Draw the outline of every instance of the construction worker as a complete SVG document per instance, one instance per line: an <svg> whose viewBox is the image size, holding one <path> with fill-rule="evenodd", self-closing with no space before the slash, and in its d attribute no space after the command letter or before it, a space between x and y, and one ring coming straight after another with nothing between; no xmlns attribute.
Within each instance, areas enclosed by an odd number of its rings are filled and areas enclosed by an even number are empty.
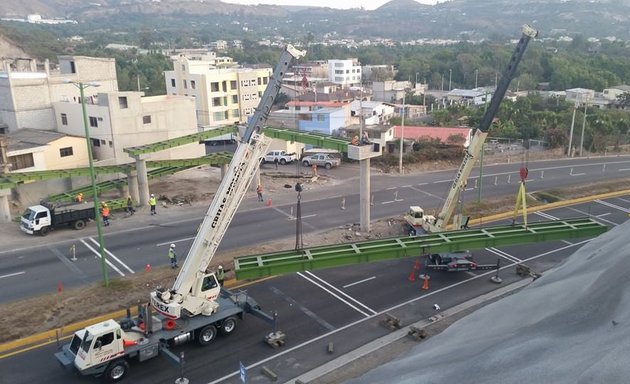
<svg viewBox="0 0 630 384"><path fill-rule="evenodd" d="M433 307L435 311L440 311L441 308L440 307L438 304L434 304Z"/></svg>
<svg viewBox="0 0 630 384"><path fill-rule="evenodd" d="M351 141L351 145L359 145L359 138L358 136L354 136Z"/></svg>
<svg viewBox="0 0 630 384"><path fill-rule="evenodd" d="M80 192L76 195L75 200L76 202L81 203L83 202L83 193Z"/></svg>
<svg viewBox="0 0 630 384"><path fill-rule="evenodd" d="M127 201L127 211L130 216L134 214L135 212L135 210L133 206L133 201L131 196L129 194Z"/></svg>
<svg viewBox="0 0 630 384"><path fill-rule="evenodd" d="M168 255L170 262L171 268L174 269L177 267L177 260L175 250L175 244L171 244L169 248Z"/></svg>
<svg viewBox="0 0 630 384"><path fill-rule="evenodd" d="M262 193L263 190L262 185L259 184L256 189L257 194L259 203L264 201Z"/></svg>
<svg viewBox="0 0 630 384"><path fill-rule="evenodd" d="M220 286L222 287L224 283L225 276L225 272L222 265L219 265L218 268L216 275L218 281Z"/></svg>
<svg viewBox="0 0 630 384"><path fill-rule="evenodd" d="M109 222L110 208L104 203L102 203L101 206L101 212L104 226L109 226Z"/></svg>
<svg viewBox="0 0 630 384"><path fill-rule="evenodd" d="M156 213L156 209L157 199L156 199L154 194L151 194L149 201L151 215L155 215Z"/></svg>

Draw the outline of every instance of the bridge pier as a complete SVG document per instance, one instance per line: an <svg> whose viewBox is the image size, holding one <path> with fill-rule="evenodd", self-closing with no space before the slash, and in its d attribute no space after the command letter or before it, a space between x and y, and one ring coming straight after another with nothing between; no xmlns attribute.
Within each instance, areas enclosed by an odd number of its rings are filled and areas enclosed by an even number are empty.
<svg viewBox="0 0 630 384"><path fill-rule="evenodd" d="M221 181L224 178L228 170L229 164L221 164L220 168L221 172Z"/></svg>
<svg viewBox="0 0 630 384"><path fill-rule="evenodd" d="M128 188L128 193L132 198L133 202L140 202L140 198L138 180L138 172L134 169L130 169L127 174Z"/></svg>
<svg viewBox="0 0 630 384"><path fill-rule="evenodd" d="M360 167L360 226L362 232L368 232L371 230L370 221L371 211L370 196L371 192L370 177L370 157L359 161Z"/></svg>
<svg viewBox="0 0 630 384"><path fill-rule="evenodd" d="M8 199L11 194L11 189L2 189L0 192L0 223L7 223L11 222L11 216L10 212L9 199Z"/></svg>
<svg viewBox="0 0 630 384"><path fill-rule="evenodd" d="M139 200L140 206L147 206L150 195L148 181L148 176L147 172L146 159L139 155L136 159L136 167L139 195Z"/></svg>

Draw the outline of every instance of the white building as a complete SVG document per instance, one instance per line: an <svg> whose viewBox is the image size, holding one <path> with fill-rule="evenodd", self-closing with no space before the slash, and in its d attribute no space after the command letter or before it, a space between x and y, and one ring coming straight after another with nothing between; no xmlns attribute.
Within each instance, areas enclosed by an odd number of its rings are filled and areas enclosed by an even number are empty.
<svg viewBox="0 0 630 384"><path fill-rule="evenodd" d="M198 124L205 127L213 127L237 123L245 123L248 117L253 114L268 83L272 73L271 67L251 68L218 68L211 62L199 60L192 60L184 56L180 56L173 61L174 70L165 72L166 89L168 95L174 95L191 96L195 98Z"/></svg>
<svg viewBox="0 0 630 384"><path fill-rule="evenodd" d="M355 57L354 59L338 60L328 60L328 75L331 82L341 85L343 87L349 87L360 86L362 78L361 65Z"/></svg>
<svg viewBox="0 0 630 384"><path fill-rule="evenodd" d="M388 81L374 81L372 84L373 100L377 101L390 102L401 102L403 99L403 97L407 92L412 90L412 85L410 81L399 81L392 80Z"/></svg>

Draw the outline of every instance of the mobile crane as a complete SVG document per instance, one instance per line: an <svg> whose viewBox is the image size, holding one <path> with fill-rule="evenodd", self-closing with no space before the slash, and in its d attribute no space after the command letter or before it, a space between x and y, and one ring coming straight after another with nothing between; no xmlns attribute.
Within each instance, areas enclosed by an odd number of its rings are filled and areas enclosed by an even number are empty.
<svg viewBox="0 0 630 384"><path fill-rule="evenodd" d="M288 45L283 52L260 102L239 143L224 177L207 212L172 288L167 290L159 288L150 293L150 305L139 306L138 317L132 318L130 313L120 322L110 319L77 331L70 343L62 346L55 356L62 366L77 371L83 375L105 376L108 381L115 382L121 380L129 371L129 359L147 360L161 353L177 361L177 357L168 348L195 339L202 345L210 344L219 332L229 336L236 328L237 322L247 313L271 322L276 319L261 310L256 301L244 294L233 293L220 286L214 272L208 272L207 269L269 146L270 140L264 136L262 130L281 85L281 80L292 59L301 57L306 53ZM276 347L284 344L284 333L275 330L264 338L271 345Z"/></svg>
<svg viewBox="0 0 630 384"><path fill-rule="evenodd" d="M408 213L403 216L408 226L408 233L412 236L423 233L444 231L452 217L460 194L465 187L469 176L481 152L484 143L488 134L488 130L511 81L514 77L519 63L530 40L538 35L538 31L528 25L523 25L522 30L522 35L511 58L509 63L498 84L489 104L473 137L470 144L466 150L462 161L441 210L437 216L427 215L420 206L411 206ZM468 219L463 220L461 215L455 215L454 222L454 229L466 228Z"/></svg>

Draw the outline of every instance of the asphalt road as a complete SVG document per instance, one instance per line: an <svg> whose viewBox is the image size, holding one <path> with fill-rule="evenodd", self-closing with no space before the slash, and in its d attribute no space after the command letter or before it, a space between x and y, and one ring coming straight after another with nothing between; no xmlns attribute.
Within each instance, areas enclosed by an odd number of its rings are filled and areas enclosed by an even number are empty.
<svg viewBox="0 0 630 384"><path fill-rule="evenodd" d="M193 383L241 383L238 373L239 361L247 366L249 383L266 383L272 381L260 372L263 365L278 373L279 382L293 382L294 378L336 357L389 333L387 329L378 324L384 312L392 313L408 324L433 315L433 303L438 303L445 310L496 289L497 285L490 283L487 278L495 272L431 273L430 289L423 292L421 280L411 282L407 279L415 258L311 272L292 274L260 282L248 287L248 292L259 301L265 310L277 310L280 315L279 326L288 336L286 346L277 350L271 349L262 342L263 335L270 331L269 326L252 317L246 318L237 331L228 338L218 338L211 346L201 347L191 344L178 347L175 352L184 352L186 357L185 376ZM521 260L538 272L542 272L560 263L589 239L573 239L571 240L473 251L476 261L481 264L493 263L501 257L503 286L521 280L513 271L514 263ZM0 360L0 383L76 383L99 382L90 378L79 378L60 369L53 356L55 346L51 345ZM586 203L530 215L530 221L537 221L571 217L587 213L611 226L625 223L630 205L630 195L591 203ZM159 357L143 363L132 363L130 376L123 382L134 383L173 383L180 373L179 369ZM328 354L325 349L329 342L335 342L335 355Z"/></svg>
<svg viewBox="0 0 630 384"><path fill-rule="evenodd" d="M54 291L60 282L66 289L102 279L101 264L96 237L86 231L59 230L44 238L22 234L13 222L0 235L7 247L0 250L0 302L12 301ZM186 254L204 212L189 209L180 215L171 215L165 218L159 215L143 219L140 223L120 221L104 230L109 276L123 276L143 271L147 264L154 266L167 264L167 245L177 243L180 257ZM374 174L371 181L374 204L371 208L371 219L390 217L407 211L410 205L420 205L429 210L441 206L455 171L450 170L407 176ZM288 190L273 195L275 203L270 207L248 198L242 204L221 244L219 251L258 244L295 235L295 221L291 220L295 203L295 192ZM333 228L359 222L358 178L355 167L350 166L328 171L338 179L347 181L331 187L309 190L308 185L302 195L302 207L303 229L305 233ZM603 158L546 161L529 163L528 192L585 184L598 181L630 176L630 157L608 157ZM469 178L469 187L464 195L464 201L477 200L480 185L485 198L515 194L518 189L518 172L520 164L485 165L481 184L476 176ZM62 235L75 238L56 241ZM342 199L345 199L345 210L341 210Z"/></svg>

